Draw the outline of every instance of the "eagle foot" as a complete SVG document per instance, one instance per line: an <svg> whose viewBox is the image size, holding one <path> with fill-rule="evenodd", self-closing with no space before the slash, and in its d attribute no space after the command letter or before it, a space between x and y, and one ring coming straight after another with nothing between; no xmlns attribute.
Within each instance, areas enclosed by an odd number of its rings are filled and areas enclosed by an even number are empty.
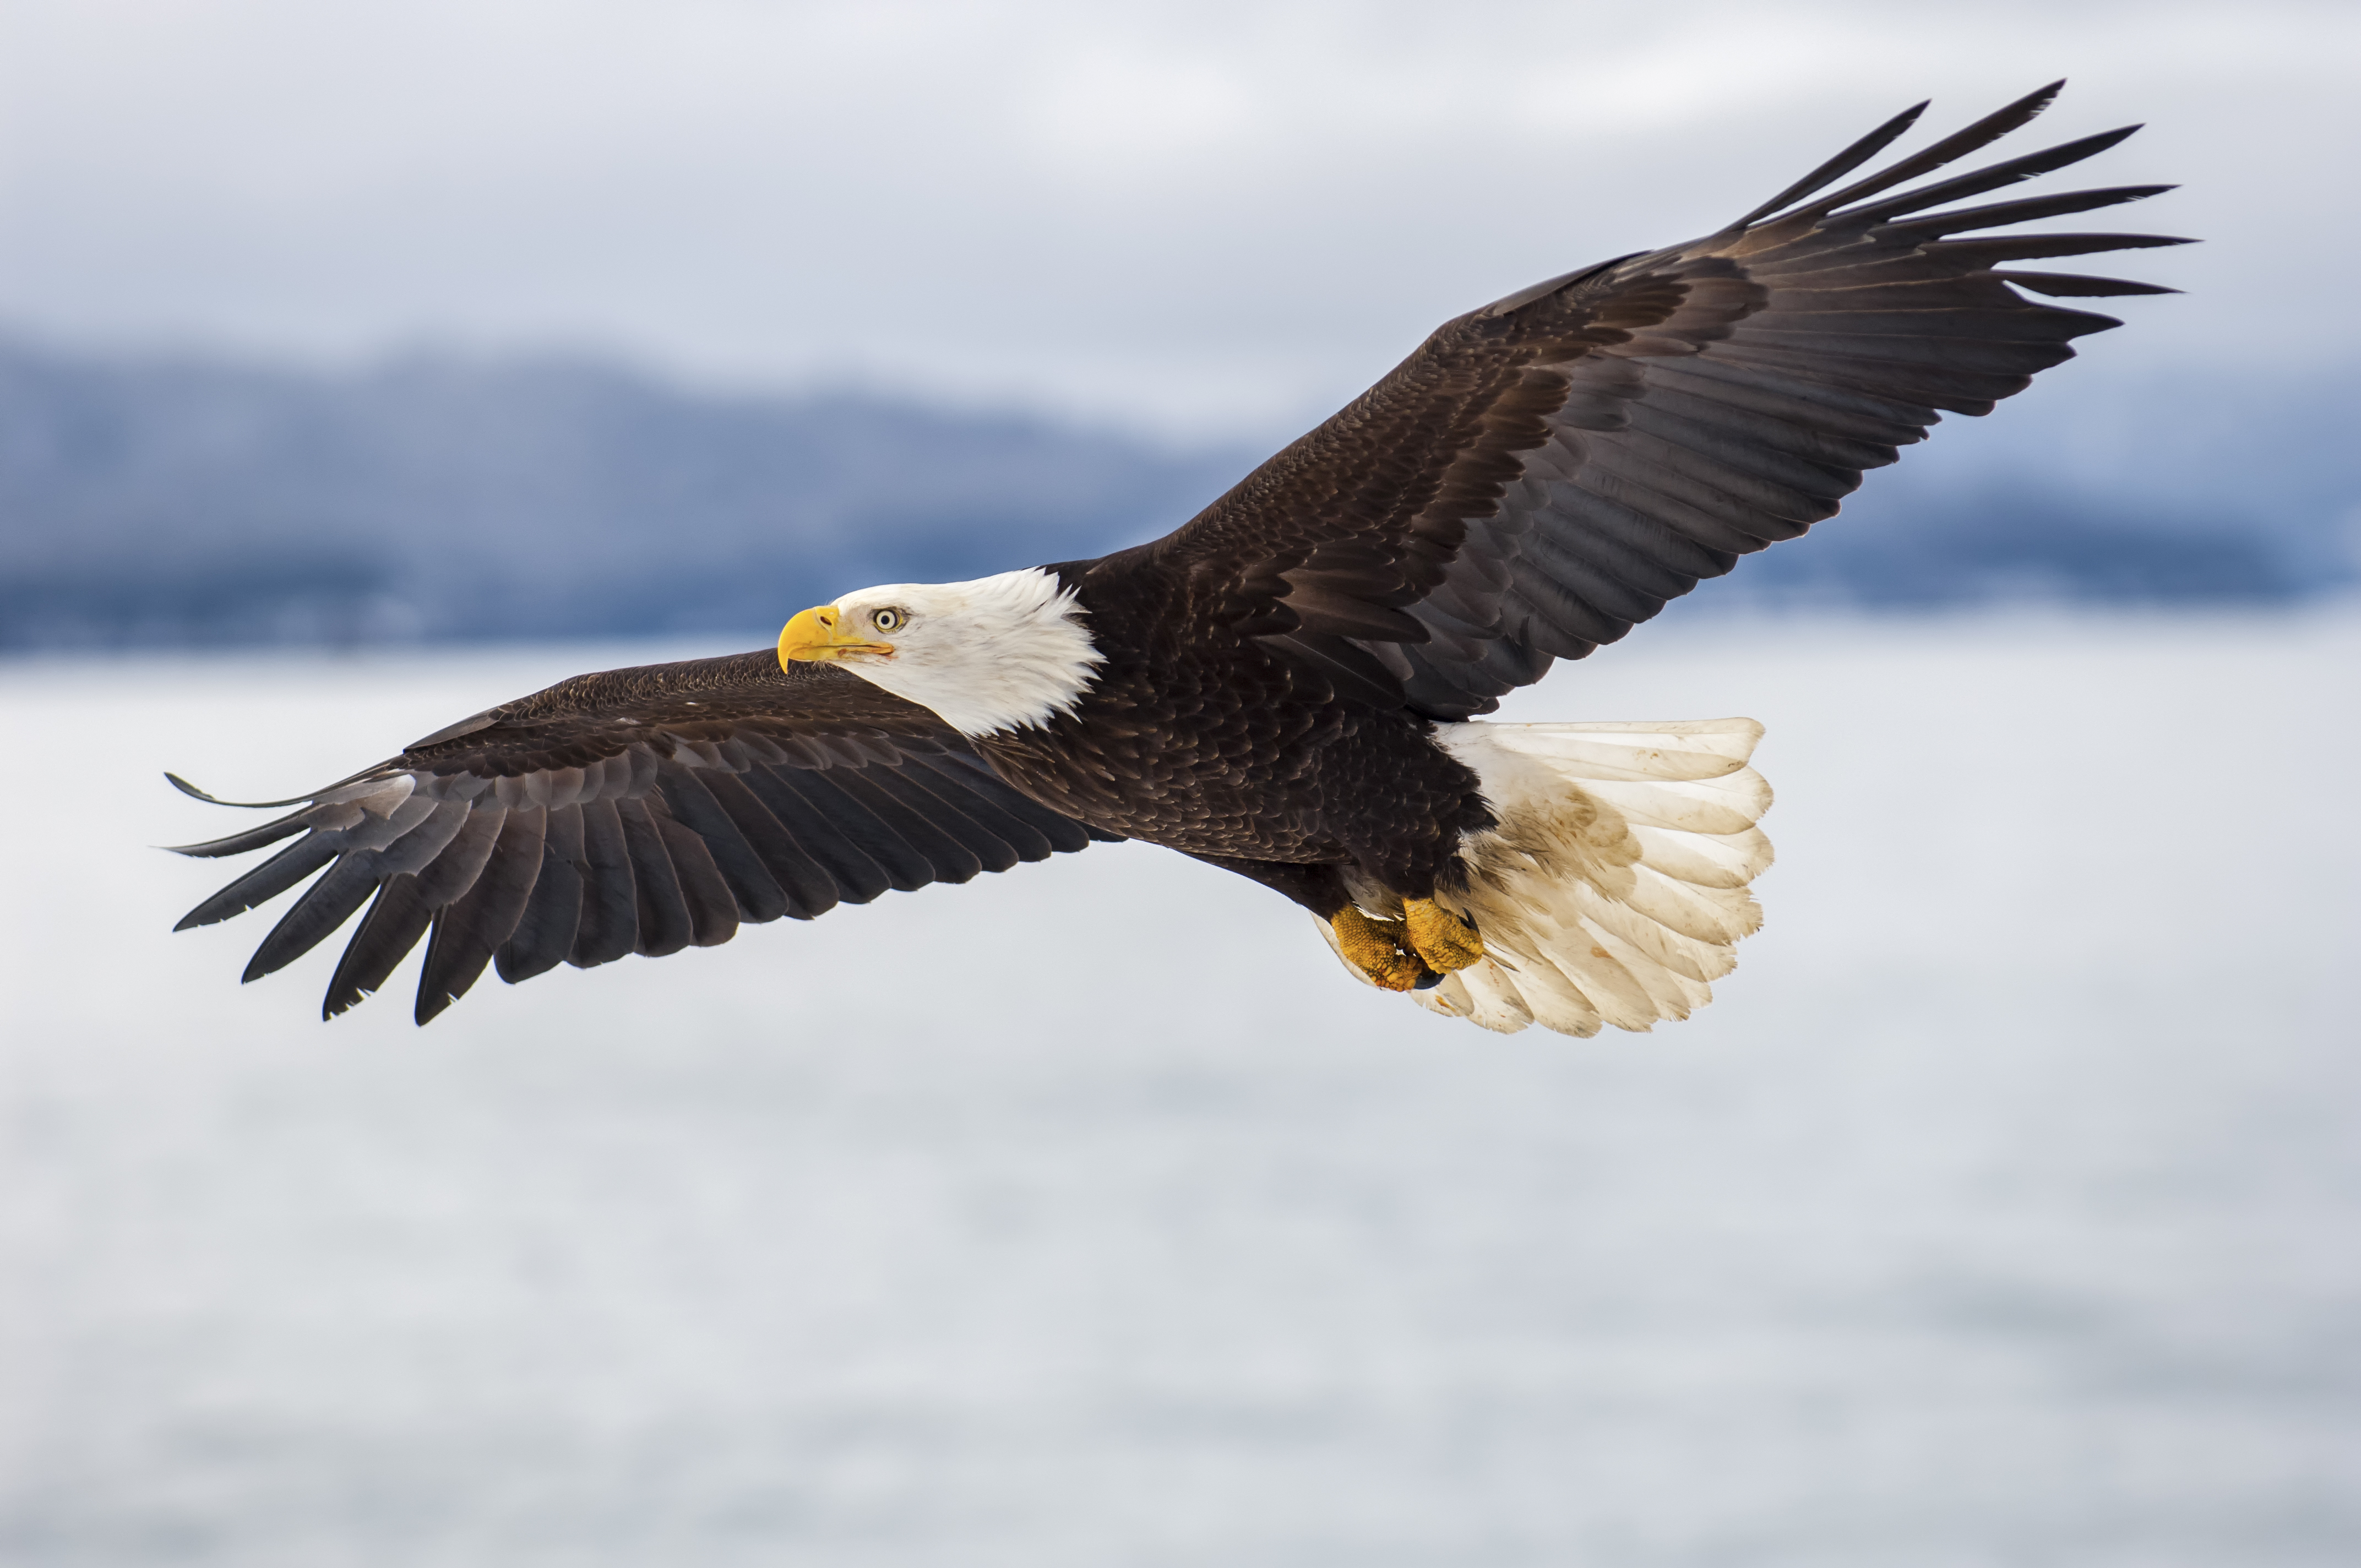
<svg viewBox="0 0 2361 1568"><path fill-rule="evenodd" d="M1480 961L1486 954L1483 942L1476 928L1431 899L1405 899L1403 923L1409 945L1426 967L1439 974L1447 974Z"/></svg>
<svg viewBox="0 0 2361 1568"><path fill-rule="evenodd" d="M1400 992L1428 988L1440 980L1404 942L1401 924L1374 920L1350 903L1331 918L1330 925L1342 956L1380 989Z"/></svg>

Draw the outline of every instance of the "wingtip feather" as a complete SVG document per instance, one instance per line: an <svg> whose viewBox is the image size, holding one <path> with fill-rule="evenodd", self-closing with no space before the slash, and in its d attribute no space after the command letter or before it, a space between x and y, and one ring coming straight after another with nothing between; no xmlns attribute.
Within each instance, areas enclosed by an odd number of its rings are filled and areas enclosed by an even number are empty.
<svg viewBox="0 0 2361 1568"><path fill-rule="evenodd" d="M1835 192L1820 196L1806 211L1823 215L1899 185L1953 162L2014 132L2041 114L2064 86L2063 78L2001 107L1913 155Z"/></svg>
<svg viewBox="0 0 2361 1568"><path fill-rule="evenodd" d="M239 802L225 800L201 789L175 773L166 770L163 776L175 787L187 795L210 804L244 809L268 809L309 804L314 797L311 795L303 795L279 800L257 802Z"/></svg>
<svg viewBox="0 0 2361 1568"><path fill-rule="evenodd" d="M1884 122L1781 192L1728 225L1722 233L1738 232L1816 192L1866 162L1910 128L1932 103L1925 99Z"/></svg>
<svg viewBox="0 0 2361 1568"><path fill-rule="evenodd" d="M1994 270L1992 277L2027 291L2056 298L2174 295L2184 292L2177 288L2137 281L2086 275Z"/></svg>

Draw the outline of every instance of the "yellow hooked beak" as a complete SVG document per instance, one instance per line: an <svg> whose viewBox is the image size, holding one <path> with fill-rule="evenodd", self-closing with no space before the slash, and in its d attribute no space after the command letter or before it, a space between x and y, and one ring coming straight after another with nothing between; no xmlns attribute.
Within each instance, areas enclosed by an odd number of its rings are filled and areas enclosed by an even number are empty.
<svg viewBox="0 0 2361 1568"><path fill-rule="evenodd" d="M890 655L895 650L890 643L872 642L850 632L834 605L808 609L794 616L783 630L776 647L783 668L791 661L838 662L850 655Z"/></svg>

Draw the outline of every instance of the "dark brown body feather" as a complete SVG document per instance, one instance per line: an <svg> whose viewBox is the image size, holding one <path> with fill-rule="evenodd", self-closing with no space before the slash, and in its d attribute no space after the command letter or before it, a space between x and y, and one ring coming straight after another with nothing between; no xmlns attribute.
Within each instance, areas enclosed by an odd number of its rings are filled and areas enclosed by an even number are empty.
<svg viewBox="0 0 2361 1568"><path fill-rule="evenodd" d="M1461 835L1491 820L1470 773L1432 740L1432 726L1491 710L1500 695L1615 639L1744 554L1800 535L1946 412L1981 414L2072 354L2070 339L2119 323L2026 297L2161 293L2151 285L2006 269L2013 262L2180 242L2125 234L1991 236L1979 231L2133 201L2164 187L2118 187L1929 213L2081 160L2130 134L2112 131L1890 195L2033 118L2053 86L1855 184L1819 195L1903 133L1918 111L1898 116L1746 218L1700 240L1567 274L1448 323L1376 387L1162 541L1055 570L1073 588L1106 663L1070 715L971 744L929 713L832 669L781 673L770 652L580 678L450 729L269 827L186 852L220 855L305 836L191 914L184 925L224 919L324 871L256 955L247 978L281 967L375 898L329 989L329 1013L353 1004L431 932L417 1014L431 1017L494 961L505 978L725 939L741 921L796 916L1082 846L1093 835L1142 837L1254 877L1324 914L1342 905L1347 871L1413 896L1451 880ZM351 803L354 789L405 776L416 788L384 817Z"/></svg>
<svg viewBox="0 0 2361 1568"><path fill-rule="evenodd" d="M1072 712L976 741L1001 774L1040 803L1109 832L1161 844L1257 877L1325 916L1345 902L1345 869L1400 894L1423 897L1455 877L1460 836L1493 823L1472 773L1433 742L1429 721L1398 703L1381 707L1338 690L1321 671L1259 639L1213 624L1185 579L1139 557L1110 571L1099 564L1063 568L1089 624L1122 629L1097 640L1107 660Z"/></svg>

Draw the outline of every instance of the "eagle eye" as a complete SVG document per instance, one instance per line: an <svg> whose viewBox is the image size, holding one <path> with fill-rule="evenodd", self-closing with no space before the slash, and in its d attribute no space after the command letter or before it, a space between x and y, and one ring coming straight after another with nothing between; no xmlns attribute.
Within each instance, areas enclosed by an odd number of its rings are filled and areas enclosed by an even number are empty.
<svg viewBox="0 0 2361 1568"><path fill-rule="evenodd" d="M880 632L891 632L898 629L905 621L905 613L897 609L886 608L875 611L872 618L873 625Z"/></svg>

